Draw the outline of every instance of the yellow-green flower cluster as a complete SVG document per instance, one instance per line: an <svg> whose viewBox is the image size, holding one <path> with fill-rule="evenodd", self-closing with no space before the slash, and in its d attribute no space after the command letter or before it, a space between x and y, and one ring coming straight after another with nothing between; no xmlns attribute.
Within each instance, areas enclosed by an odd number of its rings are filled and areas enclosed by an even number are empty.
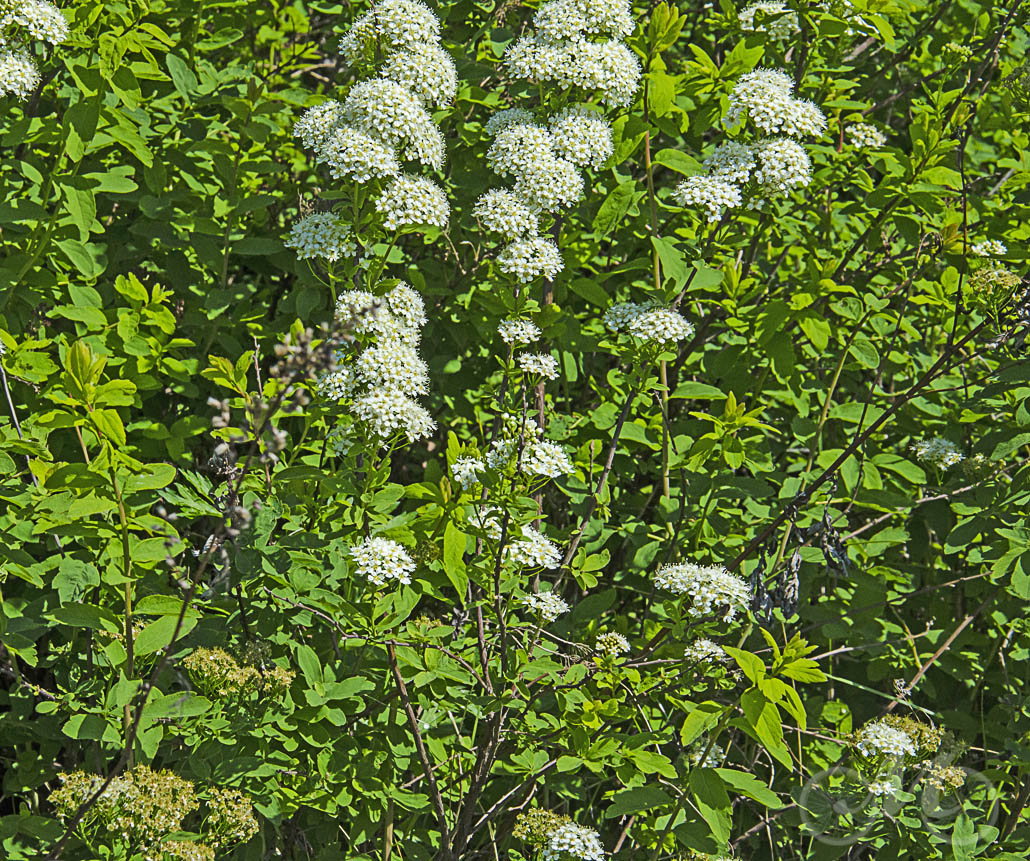
<svg viewBox="0 0 1030 861"><path fill-rule="evenodd" d="M543 809L531 809L517 815L513 833L516 838L536 847L543 847L549 840L551 835L560 826L571 823L571 818Z"/></svg>
<svg viewBox="0 0 1030 861"><path fill-rule="evenodd" d="M195 650L183 660L183 665L195 687L211 699L249 700L255 694L261 699L279 699L288 689L294 678L294 672L266 660L262 648L251 646L245 649L239 661L223 649L202 647Z"/></svg>
<svg viewBox="0 0 1030 861"><path fill-rule="evenodd" d="M924 763L925 778L928 783L940 791L945 792L961 788L965 783L966 775L964 770L958 766Z"/></svg>
<svg viewBox="0 0 1030 861"><path fill-rule="evenodd" d="M204 832L211 846L218 851L249 841L259 830L252 803L246 795L238 790L226 788L214 788L207 801L208 815L205 821Z"/></svg>
<svg viewBox="0 0 1030 861"><path fill-rule="evenodd" d="M183 820L199 806L193 783L167 770L155 770L140 764L131 770L116 776L104 790L81 824L84 831L106 831L109 839L138 848L145 858L159 859L162 844L167 836L183 829ZM91 798L104 782L101 776L79 771L59 776L63 784L49 796L59 818L63 820L72 817L81 805Z"/></svg>
<svg viewBox="0 0 1030 861"><path fill-rule="evenodd" d="M215 861L215 850L211 847L204 844L186 841L165 841L161 846L161 850L167 858L174 859L178 861Z"/></svg>

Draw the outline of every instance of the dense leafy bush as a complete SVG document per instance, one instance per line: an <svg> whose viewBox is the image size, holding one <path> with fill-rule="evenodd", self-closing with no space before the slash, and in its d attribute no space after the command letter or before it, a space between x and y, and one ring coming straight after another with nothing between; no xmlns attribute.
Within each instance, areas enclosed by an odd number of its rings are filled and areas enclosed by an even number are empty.
<svg viewBox="0 0 1030 861"><path fill-rule="evenodd" d="M1030 362L1026 359L1030 84L1024 3L892 0L753 3L450 0L331 3L240 0L83 0L59 11L46 0L0 0L0 365L5 399L0 424L1 845L3 858L589 859L758 858L1024 858L1028 850L1030 581Z"/></svg>

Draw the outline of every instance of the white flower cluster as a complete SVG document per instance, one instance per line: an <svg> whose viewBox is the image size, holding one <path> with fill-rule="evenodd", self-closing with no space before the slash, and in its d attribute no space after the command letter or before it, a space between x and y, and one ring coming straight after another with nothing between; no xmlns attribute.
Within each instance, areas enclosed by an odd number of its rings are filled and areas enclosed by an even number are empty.
<svg viewBox="0 0 1030 861"><path fill-rule="evenodd" d="M417 292L402 281L381 299L366 291L352 290L344 292L338 299L336 313L339 324L346 329L365 336L371 342L357 354L337 353L337 367L319 380L319 391L328 399L354 398L353 412L382 445L392 444L401 434L411 442L427 437L435 428L435 423L427 411L414 400L415 396L428 394L429 388L428 369L417 350L426 316L423 301Z"/></svg>
<svg viewBox="0 0 1030 861"><path fill-rule="evenodd" d="M772 38L776 40L786 40L800 31L800 25L796 14L789 9L785 3L778 0L760 0L747 6L739 12L738 18L741 29L748 32L765 32ZM759 19L756 23L756 14Z"/></svg>
<svg viewBox="0 0 1030 861"><path fill-rule="evenodd" d="M614 333L624 332L642 341L654 343L667 347L690 336L694 331L693 325L677 312L666 308L655 307L650 303L623 302L610 307L605 313L603 320L606 327Z"/></svg>
<svg viewBox="0 0 1030 861"><path fill-rule="evenodd" d="M514 179L512 189L490 189L477 200L474 213L486 229L499 233L509 242L497 259L501 271L524 283L542 277L552 280L564 266L557 244L539 234L539 216L573 206L583 195L584 181L578 168L601 169L614 153L613 132L602 114L587 107L574 105L563 109L542 124L527 110L515 108L501 111L486 122L485 131L494 138L488 152L488 163L497 174ZM590 92L600 89L602 99L609 104L630 104L639 86L640 66L630 49L615 39L598 42L593 37L627 35L634 28L628 0L552 0L541 5L534 19L536 30L511 45L504 58L511 74L534 81L551 81L566 89L577 87Z"/></svg>
<svg viewBox="0 0 1030 861"><path fill-rule="evenodd" d="M605 655L616 657L619 655L630 651L631 647L629 641L621 634L614 632L607 632L598 636L595 645L595 650Z"/></svg>
<svg viewBox="0 0 1030 861"><path fill-rule="evenodd" d="M498 332L503 342L507 344L528 344L538 339L541 334L539 327L529 320L515 318L503 320L498 327Z"/></svg>
<svg viewBox="0 0 1030 861"><path fill-rule="evenodd" d="M451 467L452 474L463 490L467 490L479 482L479 475L487 468L481 459L469 456L461 456L456 458Z"/></svg>
<svg viewBox="0 0 1030 861"><path fill-rule="evenodd" d="M520 568L539 568L554 569L561 563L561 555L558 546L540 532L526 524L521 530L521 537L510 542L505 549L505 559ZM551 603L554 607L560 599L552 593L543 593L537 596L529 596ZM564 602L560 602L563 606L562 613L569 608Z"/></svg>
<svg viewBox="0 0 1030 861"><path fill-rule="evenodd" d="M58 7L48 0L5 0L0 6L0 98L9 94L24 101L40 84L41 78L28 47L30 42L36 41L59 45L67 39L69 32L68 23Z"/></svg>
<svg viewBox="0 0 1030 861"><path fill-rule="evenodd" d="M560 445L540 438L543 432L534 420L527 418L525 429L521 428L517 420L505 415L505 425L502 435L492 442L485 458L486 464L490 469L503 469L516 466L515 461L519 455L520 435L522 443L521 457L516 468L524 474L554 478L569 474L573 471L573 463Z"/></svg>
<svg viewBox="0 0 1030 861"><path fill-rule="evenodd" d="M708 222L718 222L722 217L724 210L734 208L742 204L742 191L737 185L716 175L694 175L686 178L679 183L672 194L674 201L684 207L694 207L706 210Z"/></svg>
<svg viewBox="0 0 1030 861"><path fill-rule="evenodd" d="M330 262L352 257L356 254L357 248L350 228L346 221L334 212L318 212L305 217L293 225L290 235L283 243L288 247L295 249L298 259L320 258Z"/></svg>
<svg viewBox="0 0 1030 861"><path fill-rule="evenodd" d="M892 797L896 794L897 788L894 783L890 778L880 780L875 780L868 783L867 788L870 793L877 797L881 797L885 796Z"/></svg>
<svg viewBox="0 0 1030 861"><path fill-rule="evenodd" d="M718 767L725 759L725 749L717 743L712 743L706 757L705 752L709 745L708 738L703 736L696 744L693 749L688 752L687 758L691 765L697 767Z"/></svg>
<svg viewBox="0 0 1030 861"><path fill-rule="evenodd" d="M561 615L569 611L569 604L551 591L526 596L521 602L532 611L540 615L545 622L553 622Z"/></svg>
<svg viewBox="0 0 1030 861"><path fill-rule="evenodd" d="M386 586L391 580L404 584L411 584L410 574L416 569L414 563L402 545L389 539L373 537L350 549L350 556L354 561L357 574L365 577L376 587Z"/></svg>
<svg viewBox="0 0 1030 861"><path fill-rule="evenodd" d="M699 618L710 615L716 607L726 607L723 621L731 621L739 610L747 606L751 598L751 591L746 581L731 573L724 566L702 566L692 563L678 563L663 565L655 575L655 584L676 594L690 596L692 604L686 611L688 615Z"/></svg>
<svg viewBox="0 0 1030 861"><path fill-rule="evenodd" d="M558 247L552 240L537 236L517 240L504 248L498 256L498 265L501 270L521 282L525 283L542 276L551 280L564 268L561 253Z"/></svg>
<svg viewBox="0 0 1030 861"><path fill-rule="evenodd" d="M794 98L794 82L787 74L779 70L759 68L743 75L735 86L729 98L729 104L724 121L729 127L748 124L763 134L783 134L789 137L799 137L805 135L818 136L826 130L826 120L820 109L811 102Z"/></svg>
<svg viewBox="0 0 1030 861"><path fill-rule="evenodd" d="M795 188L807 186L811 180L811 162L803 146L793 139L807 135L819 137L826 129L826 119L819 107L809 101L794 98L794 82L780 70L757 69L742 76L730 96L728 109L724 122L731 126L748 126L765 135L779 134L783 137L767 137L750 144L733 141L724 141L704 160L705 174L688 177L680 182L672 194L673 200L682 206L703 209L709 222L719 222L725 211L741 205L745 198L748 184L754 182L749 207L761 208L765 200L784 196Z"/></svg>
<svg viewBox="0 0 1030 861"><path fill-rule="evenodd" d="M523 372L530 375L536 375L551 380L558 379L558 364L556 359L549 354L535 353L523 353L518 356L518 365Z"/></svg>
<svg viewBox="0 0 1030 861"><path fill-rule="evenodd" d="M446 228L450 209L445 192L432 180L401 173L401 161L415 161L438 170L444 166L445 141L426 106L448 104L456 94L457 76L452 59L439 45L440 22L429 8L417 0L383 0L357 18L339 45L345 60L352 63L374 57L383 64L378 76L355 83L342 103L332 100L307 110L294 126L294 136L314 152L317 161L325 164L334 179L366 183L373 180L391 180L375 204L387 229L432 226Z"/></svg>
<svg viewBox="0 0 1030 861"><path fill-rule="evenodd" d="M569 822L562 822L548 836L548 841L540 856L541 861L566 861L569 857L583 861L604 861L605 854L598 833L595 829Z"/></svg>
<svg viewBox="0 0 1030 861"><path fill-rule="evenodd" d="M427 178L404 174L392 180L386 187L376 203L377 210L384 214L384 226L388 229L399 229L405 227L434 226L444 230L448 224L450 207L445 193L435 182Z"/></svg>
<svg viewBox="0 0 1030 861"><path fill-rule="evenodd" d="M522 454L521 469L529 475L556 478L570 474L573 470L573 463L563 449L555 443L545 440L534 440L527 444Z"/></svg>
<svg viewBox="0 0 1030 861"><path fill-rule="evenodd" d="M880 129L873 125L865 123L856 123L848 127L848 137L849 143L859 149L877 149L883 147L887 140L886 136Z"/></svg>
<svg viewBox="0 0 1030 861"><path fill-rule="evenodd" d="M883 721L867 723L855 736L855 747L865 756L885 755L890 757L915 756L917 752L915 742L906 732Z"/></svg>
<svg viewBox="0 0 1030 861"><path fill-rule="evenodd" d="M957 464L963 460L963 456L956 446L949 440L938 437L934 437L916 442L912 446L912 450L917 459L931 463L938 468L945 469Z"/></svg>
<svg viewBox="0 0 1030 861"><path fill-rule="evenodd" d="M723 648L709 639L703 638L697 640L686 647L684 651L684 655L686 659L699 663L720 662L726 659L727 655Z"/></svg>
<svg viewBox="0 0 1030 861"><path fill-rule="evenodd" d="M505 52L505 65L512 76L535 82L550 82L565 89L579 88L589 94L595 93L608 105L627 106L631 104L640 84L641 68L636 56L620 39L633 31L634 25L629 0L552 0L542 4L534 17L534 32L520 38ZM595 42L596 37L613 37Z"/></svg>
<svg viewBox="0 0 1030 861"><path fill-rule="evenodd" d="M1007 254L1007 248L1000 240L990 239L972 245L970 250L975 255L984 257L1001 256Z"/></svg>

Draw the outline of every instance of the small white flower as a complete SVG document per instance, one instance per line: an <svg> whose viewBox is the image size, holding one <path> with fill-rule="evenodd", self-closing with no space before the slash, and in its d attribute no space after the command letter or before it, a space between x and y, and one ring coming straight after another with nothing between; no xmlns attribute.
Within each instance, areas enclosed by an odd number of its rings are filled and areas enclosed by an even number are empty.
<svg viewBox="0 0 1030 861"><path fill-rule="evenodd" d="M525 374L538 375L544 378L553 380L558 378L558 364L555 358L547 354L539 354L526 353L518 355L518 365Z"/></svg>
<svg viewBox="0 0 1030 861"><path fill-rule="evenodd" d="M293 225L290 235L284 242L285 246L296 249L298 259L321 258L331 262L353 257L357 250L349 225L334 212L322 212L309 215Z"/></svg>
<svg viewBox="0 0 1030 861"><path fill-rule="evenodd" d="M963 455L951 441L940 437L934 437L916 442L912 447L912 451L918 459L929 462L941 469L946 469L962 461Z"/></svg>
<svg viewBox="0 0 1030 861"><path fill-rule="evenodd" d="M502 272L511 275L517 280L524 283L542 276L549 279L553 278L564 268L560 251L555 243L549 239L536 236L530 236L511 243L502 250L497 259L498 266Z"/></svg>
<svg viewBox="0 0 1030 861"><path fill-rule="evenodd" d="M856 736L855 746L865 756L885 755L890 757L915 756L917 752L915 744L909 735L903 731L880 721L865 724Z"/></svg>
<svg viewBox="0 0 1030 861"><path fill-rule="evenodd" d="M998 240L992 239L973 244L970 250L975 255L984 257L1001 256L1007 254L1007 247Z"/></svg>
<svg viewBox="0 0 1030 861"><path fill-rule="evenodd" d="M611 128L600 113L581 107L570 107L563 110L549 120L549 129L552 135L554 150L558 156L581 167L589 167L595 170L600 170L614 152L614 147Z"/></svg>
<svg viewBox="0 0 1030 861"><path fill-rule="evenodd" d="M529 474L555 478L570 474L573 470L573 464L568 456L558 444L545 440L536 440L528 443L523 451L521 465L522 469Z"/></svg>
<svg viewBox="0 0 1030 861"><path fill-rule="evenodd" d="M811 162L803 146L792 140L785 138L776 138L759 143L756 148L759 166L755 173L755 180L761 187L764 194L769 197L782 196L794 188L807 186L811 180Z"/></svg>
<svg viewBox="0 0 1030 861"><path fill-rule="evenodd" d="M702 163L711 176L736 185L744 185L749 181L756 164L755 153L753 147L731 140L727 140L721 143Z"/></svg>
<svg viewBox="0 0 1030 861"><path fill-rule="evenodd" d="M786 4L777 0L759 0L740 11L738 17L741 30L748 32L767 32L771 38L778 40L784 40L801 31L797 15L788 8ZM756 12L758 17L758 23L756 23Z"/></svg>
<svg viewBox="0 0 1030 861"><path fill-rule="evenodd" d="M541 861L562 861L569 857L583 861L604 861L605 853L596 830L570 822L559 825L548 837L548 842L541 854Z"/></svg>
<svg viewBox="0 0 1030 861"><path fill-rule="evenodd" d="M538 339L541 334L539 327L531 321L523 319L508 319L501 322L497 328L502 341L508 344L528 344Z"/></svg>
<svg viewBox="0 0 1030 861"><path fill-rule="evenodd" d="M487 467L481 459L469 456L457 457L451 467L452 474L463 490L467 490L479 482L479 476Z"/></svg>
<svg viewBox="0 0 1030 861"><path fill-rule="evenodd" d="M304 146L317 152L325 146L333 133L344 125L344 117L341 103L333 99L313 107L304 112L293 128L293 136L299 139Z"/></svg>
<svg viewBox="0 0 1030 861"><path fill-rule="evenodd" d="M376 209L384 215L384 226L391 230L406 227L434 226L445 230L449 220L450 208L446 193L432 179L405 174L393 179L376 202Z"/></svg>
<svg viewBox="0 0 1030 861"><path fill-rule="evenodd" d="M730 572L723 566L702 566L692 563L679 563L663 565L655 575L655 585L679 595L685 595L691 597L691 606L685 609L688 615L697 618L708 616L718 607L726 607L723 621L731 621L739 610L746 608L751 598L751 591L746 581Z"/></svg>
<svg viewBox="0 0 1030 861"><path fill-rule="evenodd" d="M416 402L400 391L383 389L373 389L354 403L354 413L358 418L367 423L370 431L382 443L390 442L399 434L403 433L411 443L430 436L436 425L429 413Z"/></svg>
<svg viewBox="0 0 1030 861"><path fill-rule="evenodd" d="M536 214L523 199L506 189L492 189L480 195L473 209L473 214L487 230L499 233L510 239L516 239L527 234L536 234L538 227L538 219Z"/></svg>
<svg viewBox="0 0 1030 861"><path fill-rule="evenodd" d="M672 194L673 201L684 207L697 207L705 210L708 222L716 222L720 220L725 210L741 206L742 196L740 188L732 182L717 175L694 175L686 178L677 185Z"/></svg>
<svg viewBox="0 0 1030 861"><path fill-rule="evenodd" d="M429 377L428 368L414 347L398 339L386 337L364 350L358 358L355 367L356 374L361 383L369 388L389 389L411 396L429 394Z"/></svg>
<svg viewBox="0 0 1030 861"><path fill-rule="evenodd" d="M867 786L868 791L875 796L880 797L886 796L891 797L895 796L897 788L891 779L885 779L883 780L875 780L868 783Z"/></svg>
<svg viewBox="0 0 1030 861"><path fill-rule="evenodd" d="M569 605L554 592L544 592L528 596L523 599L523 604L539 615L547 622L553 622L561 615L569 611Z"/></svg>
<svg viewBox="0 0 1030 861"><path fill-rule="evenodd" d="M689 337L694 331L694 326L680 314L670 309L655 308L645 310L629 319L626 325L626 330L630 335L639 339L667 346Z"/></svg>
<svg viewBox="0 0 1030 861"><path fill-rule="evenodd" d="M17 0L13 5L8 3L0 4L0 8L9 7L0 13L0 33L12 25L24 28L33 39L45 41L55 46L65 41L70 33L67 21L57 6L46 0Z"/></svg>
<svg viewBox="0 0 1030 861"><path fill-rule="evenodd" d="M326 164L332 177L336 179L351 179L359 183L396 176L401 170L393 147L364 131L342 124L330 131L316 151L318 159Z"/></svg>
<svg viewBox="0 0 1030 861"><path fill-rule="evenodd" d="M406 142L405 157L437 169L442 168L445 154L443 137L419 98L399 83L381 78L374 78L357 83L350 91L343 105L343 114L349 124L392 146L399 146Z"/></svg>
<svg viewBox="0 0 1030 861"><path fill-rule="evenodd" d="M849 126L847 130L849 143L859 149L877 149L883 147L886 143L886 135L874 125L863 123L856 123Z"/></svg>
<svg viewBox="0 0 1030 861"><path fill-rule="evenodd" d="M402 545L389 539L374 537L366 539L362 544L351 548L350 555L354 560L357 574L366 577L375 587L382 587L394 580L403 584L411 584L410 574L415 570L415 565Z"/></svg>
<svg viewBox="0 0 1030 861"><path fill-rule="evenodd" d="M452 102L457 92L458 78L454 62L450 55L437 44L425 43L394 54L388 58L381 72L382 77L395 81L408 89L428 104L442 107Z"/></svg>
<svg viewBox="0 0 1030 861"><path fill-rule="evenodd" d="M653 307L651 303L640 304L632 302L623 302L611 306L605 313L603 317L603 323L611 332L616 333L626 331L629 324L645 311Z"/></svg>
<svg viewBox="0 0 1030 861"><path fill-rule="evenodd" d="M684 651L684 656L689 660L699 663L720 662L726 659L727 655L723 648L709 639L701 638L687 646Z"/></svg>
<svg viewBox="0 0 1030 861"><path fill-rule="evenodd" d="M508 108L500 111L492 115L485 125L484 130L489 136L494 137L500 132L511 125L537 125L533 113L521 108Z"/></svg>
<svg viewBox="0 0 1030 861"><path fill-rule="evenodd" d="M0 96L7 95L12 95L23 100L29 96L40 84L41 78L31 57L26 51L18 49L12 50L4 49L0 43Z"/></svg>
<svg viewBox="0 0 1030 861"><path fill-rule="evenodd" d="M388 53L403 49L410 50L427 43L434 43L439 40L440 22L434 13L423 3L418 0L378 0L374 8L359 16L339 43L340 53L344 60L351 63L374 51L376 46Z"/></svg>
<svg viewBox="0 0 1030 861"><path fill-rule="evenodd" d="M526 525L521 528L521 538L511 541L505 549L505 555L508 561L520 568L532 568L539 567L550 569L557 568L561 561L561 554L556 544L531 526Z"/></svg>

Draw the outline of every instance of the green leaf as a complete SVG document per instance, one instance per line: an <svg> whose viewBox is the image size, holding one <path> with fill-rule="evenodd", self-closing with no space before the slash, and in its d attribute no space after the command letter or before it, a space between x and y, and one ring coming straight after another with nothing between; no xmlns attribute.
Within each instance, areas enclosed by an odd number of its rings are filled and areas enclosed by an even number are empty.
<svg viewBox="0 0 1030 861"><path fill-rule="evenodd" d="M446 575L454 587L460 602L464 605L468 584L468 576L464 559L464 555L467 544L467 537L453 521L448 521L444 533L443 564Z"/></svg>
<svg viewBox="0 0 1030 861"><path fill-rule="evenodd" d="M680 732L681 745L687 746L717 724L726 707L711 701L700 704L689 713L685 719Z"/></svg>
<svg viewBox="0 0 1030 861"><path fill-rule="evenodd" d="M769 701L760 691L753 689L745 692L741 700L741 705L747 720L758 739L775 758L793 771L794 765L790 752L783 740L782 721L777 706Z"/></svg>
<svg viewBox="0 0 1030 861"><path fill-rule="evenodd" d="M605 236L622 223L631 207L637 194L637 184L635 180L629 180L619 184L610 192L602 203L593 221L593 228L600 236ZM590 299L589 295L583 297Z"/></svg>
<svg viewBox="0 0 1030 861"><path fill-rule="evenodd" d="M176 91L182 96L189 96L191 92L197 88L198 82L196 77L188 66L181 58L174 54L168 53L165 58L166 65Z"/></svg>
<svg viewBox="0 0 1030 861"><path fill-rule="evenodd" d="M656 163L683 175L694 175L704 172L703 165L695 159L679 150L666 148L657 152L652 160Z"/></svg>
<svg viewBox="0 0 1030 861"><path fill-rule="evenodd" d="M738 770L726 768L716 768L715 770L725 783L737 791L771 809L781 809L783 805L776 793L763 783L752 775Z"/></svg>
<svg viewBox="0 0 1030 861"><path fill-rule="evenodd" d="M172 642L178 620L176 616L163 616L149 624L137 635L134 641L134 655L139 656L151 655L169 646ZM178 643L195 627L197 620L193 617L188 616L182 620L182 624L177 636Z"/></svg>
<svg viewBox="0 0 1030 861"><path fill-rule="evenodd" d="M671 240L660 237L652 237L651 242L658 253L661 265L665 278L671 278L677 290L681 289L686 283L688 276L688 271L684 256Z"/></svg>
<svg viewBox="0 0 1030 861"><path fill-rule="evenodd" d="M757 684L761 680L765 678L765 667L761 659L753 654L734 647L725 646L724 650L731 656L747 677L753 684Z"/></svg>
<svg viewBox="0 0 1030 861"><path fill-rule="evenodd" d="M730 836L732 821L732 805L723 782L716 769L703 767L693 767L689 774L689 785L700 813L711 829L712 835L721 846L727 843Z"/></svg>
<svg viewBox="0 0 1030 861"><path fill-rule="evenodd" d="M305 644L298 644L295 653L298 664L308 684L313 687L324 683L324 677L321 662L312 648Z"/></svg>
<svg viewBox="0 0 1030 861"><path fill-rule="evenodd" d="M610 296L598 282L584 278L578 278L571 281L568 286L572 291L600 308L606 308L611 304L612 300Z"/></svg>
<svg viewBox="0 0 1030 861"><path fill-rule="evenodd" d="M644 811L668 805L673 802L673 798L657 786L649 785L625 790L616 794L604 815L606 819Z"/></svg>

